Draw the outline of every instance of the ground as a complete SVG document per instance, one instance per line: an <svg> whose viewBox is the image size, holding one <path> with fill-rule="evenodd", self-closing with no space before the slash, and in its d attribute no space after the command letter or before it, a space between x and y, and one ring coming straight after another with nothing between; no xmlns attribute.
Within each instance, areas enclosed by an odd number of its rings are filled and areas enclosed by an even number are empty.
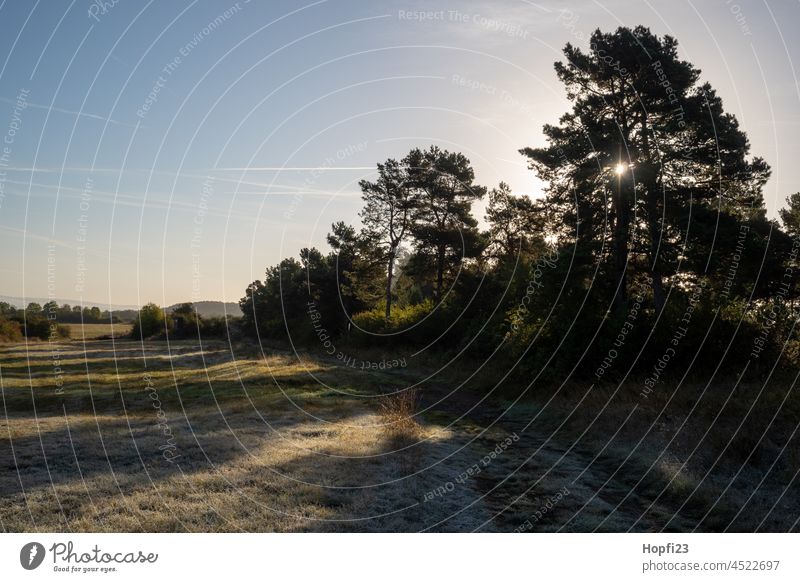
<svg viewBox="0 0 800 582"><path fill-rule="evenodd" d="M787 477L795 470L785 448L771 452L747 445L765 457L760 464L706 456L688 454L700 438L686 427L676 432L678 420L635 415L624 398L603 409L583 403L604 402L590 391L574 396L578 404L560 407L533 399L512 403L421 380L409 369L363 372L326 359L223 342L136 342L128 340L73 341L60 343L0 344L0 384L3 410L0 420L0 527L5 531L579 531L789 530L798 516L796 489ZM396 413L406 385L419 382L412 421Z"/></svg>

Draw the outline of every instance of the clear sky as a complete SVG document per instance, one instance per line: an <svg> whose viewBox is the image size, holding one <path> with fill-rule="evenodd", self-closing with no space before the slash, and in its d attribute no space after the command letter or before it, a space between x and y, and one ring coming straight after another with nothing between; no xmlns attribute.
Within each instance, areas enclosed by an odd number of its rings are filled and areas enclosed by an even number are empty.
<svg viewBox="0 0 800 582"><path fill-rule="evenodd" d="M800 35L800 1L605 0L601 2L453 1L187 1L82 0L14 1L0 4L0 227L0 296L66 298L100 305L167 304L193 299L239 300L248 282L262 277L266 267L308 245L324 246L324 236L333 220L356 222L360 203L357 180L371 176L375 162L432 144L464 152L473 161L478 182L490 187L505 179L517 193L540 194L540 187L517 149L542 144L541 125L555 122L568 106L552 67L566 41L584 46L592 29L641 24L678 38L682 55L701 69L749 134L754 151L774 167L765 195L772 216L788 194L800 190Z"/></svg>

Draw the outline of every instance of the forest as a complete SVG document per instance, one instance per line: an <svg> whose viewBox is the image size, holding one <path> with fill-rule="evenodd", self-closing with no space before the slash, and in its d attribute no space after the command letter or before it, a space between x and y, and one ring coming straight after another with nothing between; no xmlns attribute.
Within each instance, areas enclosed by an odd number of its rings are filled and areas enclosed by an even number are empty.
<svg viewBox="0 0 800 582"><path fill-rule="evenodd" d="M764 375L776 364L787 369L799 363L794 325L800 227L800 192L788 196L777 220L768 216L762 191L772 171L766 160L751 152L748 138L713 87L702 80L701 71L678 56L678 41L640 26L592 34L589 52L567 44L555 69L572 107L543 130L547 145L520 149L534 175L547 184L543 197L515 195L504 182L490 188L477 183L469 158L433 145L378 163L374 180L361 180L360 226L334 222L326 239L330 249L305 248L267 269L264 278L250 283L241 302L244 332L260 341L281 342L335 355L339 346L376 348L395 355L425 350L441 357L483 362L518 377L577 378L614 382L631 375L644 379L643 397L666 378L711 373L721 376ZM477 201L485 201L484 225L473 213Z"/></svg>

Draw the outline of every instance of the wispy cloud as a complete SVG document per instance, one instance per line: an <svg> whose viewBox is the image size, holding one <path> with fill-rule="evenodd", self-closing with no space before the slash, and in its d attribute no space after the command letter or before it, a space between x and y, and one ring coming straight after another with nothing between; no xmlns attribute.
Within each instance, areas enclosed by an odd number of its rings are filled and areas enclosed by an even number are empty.
<svg viewBox="0 0 800 582"><path fill-rule="evenodd" d="M52 237L45 236L37 234L28 229L23 229L7 226L0 226L0 236L12 237L16 240L24 239L43 243L63 248L76 252L79 250L78 245ZM82 248L80 251L87 255L104 258L109 256L107 252L105 253L94 251L88 248ZM119 257L116 257L114 262L119 261Z"/></svg>
<svg viewBox="0 0 800 582"><path fill-rule="evenodd" d="M252 167L231 167L215 168L209 171L214 172L271 172L294 171L300 172L307 171L312 171L316 172L325 171L367 171L374 170L375 166L351 166L347 167L333 166L305 167L291 167L269 166L254 166Z"/></svg>
<svg viewBox="0 0 800 582"><path fill-rule="evenodd" d="M45 105L29 102L28 101L26 107L48 111L84 118L97 120L117 125L129 127L136 127L136 124L121 122L112 118L86 112L70 110L58 107ZM16 104L16 100L3 97L0 97L1 102Z"/></svg>

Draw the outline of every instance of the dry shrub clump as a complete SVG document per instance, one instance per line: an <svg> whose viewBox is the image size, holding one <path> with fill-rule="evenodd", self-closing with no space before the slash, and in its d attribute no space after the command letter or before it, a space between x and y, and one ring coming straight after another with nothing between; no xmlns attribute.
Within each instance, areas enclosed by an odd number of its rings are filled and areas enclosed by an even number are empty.
<svg viewBox="0 0 800 582"><path fill-rule="evenodd" d="M383 428L387 431L392 439L399 442L408 442L416 440L423 430L415 418L419 394L417 388L411 388L402 391L381 397L379 407L379 412L385 423Z"/></svg>

